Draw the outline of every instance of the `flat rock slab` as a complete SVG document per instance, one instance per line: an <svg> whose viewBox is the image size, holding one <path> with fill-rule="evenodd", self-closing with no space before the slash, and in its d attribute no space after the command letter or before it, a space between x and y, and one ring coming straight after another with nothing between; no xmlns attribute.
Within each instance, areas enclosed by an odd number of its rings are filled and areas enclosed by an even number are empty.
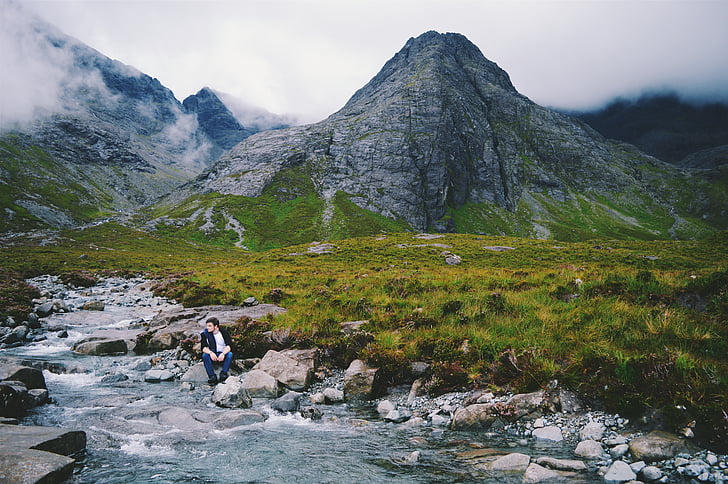
<svg viewBox="0 0 728 484"><path fill-rule="evenodd" d="M58 428L10 425L0 424L0 482L13 484L18 483L60 482L70 477L73 469L74 460L68 456L84 450L86 446L86 432Z"/></svg>

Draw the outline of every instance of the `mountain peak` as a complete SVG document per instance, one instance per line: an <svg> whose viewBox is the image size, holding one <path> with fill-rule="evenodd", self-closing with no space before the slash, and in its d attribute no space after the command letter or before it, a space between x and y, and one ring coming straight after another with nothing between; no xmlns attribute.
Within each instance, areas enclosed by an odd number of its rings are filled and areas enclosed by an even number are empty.
<svg viewBox="0 0 728 484"><path fill-rule="evenodd" d="M439 33L435 31L428 31L416 37L410 38L399 52L393 56L370 82L354 94L343 109L352 108L363 102L367 104L374 98L391 95L394 88L401 90L414 86L420 87L430 83L434 89L460 90L464 86L470 86L480 91L496 87L512 93L517 92L510 80L508 74L495 63L487 59L478 48L463 35L458 33Z"/></svg>

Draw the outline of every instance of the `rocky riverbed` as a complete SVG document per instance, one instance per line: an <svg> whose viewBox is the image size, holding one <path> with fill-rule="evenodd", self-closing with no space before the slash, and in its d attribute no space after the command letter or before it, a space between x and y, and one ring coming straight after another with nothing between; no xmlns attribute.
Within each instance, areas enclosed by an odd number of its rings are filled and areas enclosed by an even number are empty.
<svg viewBox="0 0 728 484"><path fill-rule="evenodd" d="M473 482L725 482L728 478L728 458L693 446L688 437L658 431L644 432L627 419L586 408L579 398L556 382L542 391L519 395L472 391L429 397L423 391L427 363L416 364L413 384L382 389L377 370L356 359L346 370L322 366L317 349L268 351L262 359L237 359L230 377L219 385L209 386L193 341L209 316L218 317L224 326L242 317L259 318L285 309L248 300L245 307L220 306L185 308L151 294L149 280L109 278L90 288L68 287L49 275L27 281L42 292L33 314L24 321L6 321L2 333L0 386L5 424L0 425L0 446L5 446L8 424L17 424L14 428L61 427L88 435L87 449L74 465L71 482L193 481L222 469L236 480L267 482ZM223 476L213 475L205 482L230 482ZM356 331L356 323L342 324L343 331ZM136 355L140 343L151 355Z"/></svg>

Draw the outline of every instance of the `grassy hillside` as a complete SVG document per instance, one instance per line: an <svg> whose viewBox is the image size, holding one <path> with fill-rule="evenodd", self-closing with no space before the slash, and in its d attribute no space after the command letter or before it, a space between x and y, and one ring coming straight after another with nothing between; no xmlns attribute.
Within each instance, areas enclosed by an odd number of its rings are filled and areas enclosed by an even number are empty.
<svg viewBox="0 0 728 484"><path fill-rule="evenodd" d="M68 232L53 246L0 248L0 266L27 277L42 273L124 271L168 279L160 291L190 306L208 304L239 304L249 296L283 305L289 311L266 321L242 321L232 326L241 356L258 356L270 346L321 347L331 364L345 365L358 356L384 368L392 382L408 379L409 363L422 360L432 363L429 391L472 386L523 391L544 388L554 379L578 391L592 403L601 402L609 409L634 417L647 408L663 408L676 425L697 417L697 434L706 441L723 425L721 411L728 408L728 238L725 232L704 241L603 241L573 243L514 238L451 234L431 238L399 233L334 241L334 248L327 254L308 253L309 244L259 252L196 245L177 238L157 237L108 224L77 232ZM341 322L367 320L360 332L347 337L339 331ZM461 257L459 266L444 263L448 252ZM275 343L263 333L273 330ZM687 412L676 411L676 405L686 406Z"/></svg>

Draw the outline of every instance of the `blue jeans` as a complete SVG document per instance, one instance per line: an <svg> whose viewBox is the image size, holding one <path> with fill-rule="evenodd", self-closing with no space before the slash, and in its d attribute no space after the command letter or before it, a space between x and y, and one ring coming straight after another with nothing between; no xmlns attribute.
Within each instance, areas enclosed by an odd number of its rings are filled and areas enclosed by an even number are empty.
<svg viewBox="0 0 728 484"><path fill-rule="evenodd" d="M212 378L215 374L213 364L220 364L216 360L214 363L208 353L203 353L202 356L203 361L208 377ZM228 373L230 367L232 363L233 357L232 352L228 352L225 356L225 358L222 364L223 365L222 370L223 373ZM216 355L218 356L223 352L216 352Z"/></svg>

